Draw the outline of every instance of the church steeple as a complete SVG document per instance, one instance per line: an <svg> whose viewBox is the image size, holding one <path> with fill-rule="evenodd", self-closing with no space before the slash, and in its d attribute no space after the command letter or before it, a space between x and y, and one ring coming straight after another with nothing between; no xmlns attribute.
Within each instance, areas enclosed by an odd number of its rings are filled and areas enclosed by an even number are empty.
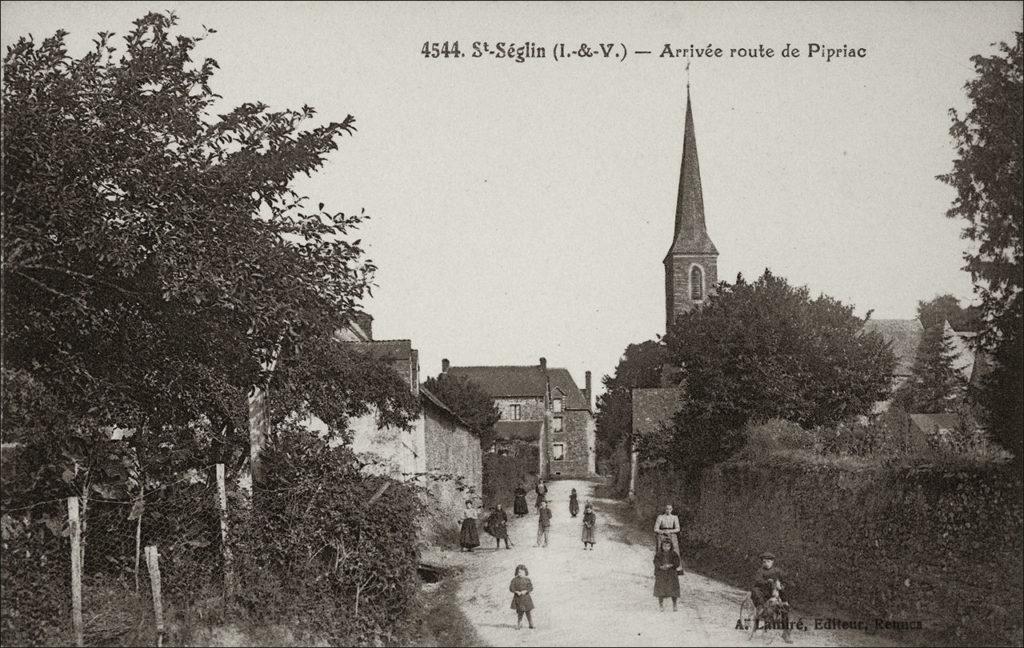
<svg viewBox="0 0 1024 648"><path fill-rule="evenodd" d="M678 315L701 305L717 281L717 250L707 233L699 165L689 88L688 83L683 148L675 214L675 224L672 244L663 262L665 266L666 314L666 331L672 327Z"/></svg>
<svg viewBox="0 0 1024 648"><path fill-rule="evenodd" d="M668 254L718 254L717 250L707 234L705 220L701 181L689 87L687 85L687 95L683 152L678 189L673 242Z"/></svg>

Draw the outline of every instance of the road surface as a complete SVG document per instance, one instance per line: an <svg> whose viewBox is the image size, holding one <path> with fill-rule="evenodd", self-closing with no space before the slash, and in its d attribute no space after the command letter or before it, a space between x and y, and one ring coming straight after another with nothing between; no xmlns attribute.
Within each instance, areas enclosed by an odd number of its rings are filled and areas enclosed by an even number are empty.
<svg viewBox="0 0 1024 648"><path fill-rule="evenodd" d="M470 554L449 550L432 553L428 560L461 567L459 597L461 608L487 646L508 646L784 646L780 631L759 632L751 641L736 626L744 591L689 571L681 578L681 600L676 613L666 601L666 611L660 611L653 593L653 538L644 543L641 536L622 525L610 511L617 503L593 498L593 483L581 481L550 481L548 496L553 513L549 547L535 548L537 517L530 496L531 514L519 520L512 516L510 534L514 548L494 550L491 537L481 532L482 547ZM810 628L793 632L793 646L883 646L893 642L855 630L838 631L814 630L814 620L803 617ZM527 565L533 585L535 631L525 627L517 631L508 586L518 563ZM597 513L597 543L594 551L583 551L580 536L582 514L571 519L568 510L569 489L576 487L581 504L591 499ZM799 611L790 617L793 622L801 617Z"/></svg>

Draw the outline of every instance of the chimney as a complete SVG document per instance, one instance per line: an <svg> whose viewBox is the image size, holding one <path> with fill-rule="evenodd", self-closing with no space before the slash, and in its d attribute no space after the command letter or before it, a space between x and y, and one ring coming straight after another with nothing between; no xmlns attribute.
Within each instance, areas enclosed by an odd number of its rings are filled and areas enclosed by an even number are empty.
<svg viewBox="0 0 1024 648"><path fill-rule="evenodd" d="M366 335L368 340L373 341L372 328L372 323L374 318L369 314L364 312L358 312L354 314L353 318L355 322Z"/></svg>
<svg viewBox="0 0 1024 648"><path fill-rule="evenodd" d="M585 389L584 394L588 405L588 409L592 409L592 376L591 371L587 370L585 373Z"/></svg>
<svg viewBox="0 0 1024 648"><path fill-rule="evenodd" d="M450 364L449 359L445 358L443 359L442 360L442 373L448 374L450 368Z"/></svg>
<svg viewBox="0 0 1024 648"><path fill-rule="evenodd" d="M546 371L547 367L546 357L541 357L539 360L540 367L541 371Z"/></svg>

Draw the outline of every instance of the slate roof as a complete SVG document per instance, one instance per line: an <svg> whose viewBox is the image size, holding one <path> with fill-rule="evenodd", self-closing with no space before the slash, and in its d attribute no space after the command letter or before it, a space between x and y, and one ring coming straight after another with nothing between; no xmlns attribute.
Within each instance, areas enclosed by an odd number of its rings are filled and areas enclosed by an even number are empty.
<svg viewBox="0 0 1024 648"><path fill-rule="evenodd" d="M678 255L717 255L718 252L708 235L706 229L702 189L689 90L687 90L687 100L685 118L683 151L678 190L673 242L667 256Z"/></svg>
<svg viewBox="0 0 1024 648"><path fill-rule="evenodd" d="M558 388L564 393L563 408L569 410L590 410L586 399L567 369L561 368L547 368L547 379L538 364L530 366L484 366L450 367L447 373L453 376L463 376L478 384L491 398L541 398L545 396L546 383L549 379L552 389Z"/></svg>
<svg viewBox="0 0 1024 648"><path fill-rule="evenodd" d="M952 431L958 429L960 425L960 419L956 414L939 413L937 414L910 414L909 416L914 426L923 433L927 434L931 434L938 429L946 429Z"/></svg>
<svg viewBox="0 0 1024 648"><path fill-rule="evenodd" d="M876 331L890 344L897 361L894 371L896 375L907 376L911 375L917 352L918 345L923 334L923 327L918 319L871 319L863 326L866 332Z"/></svg>
<svg viewBox="0 0 1024 648"><path fill-rule="evenodd" d="M495 425L495 435L497 439L512 440L535 441L539 440L543 421L538 420L536 421L498 421Z"/></svg>

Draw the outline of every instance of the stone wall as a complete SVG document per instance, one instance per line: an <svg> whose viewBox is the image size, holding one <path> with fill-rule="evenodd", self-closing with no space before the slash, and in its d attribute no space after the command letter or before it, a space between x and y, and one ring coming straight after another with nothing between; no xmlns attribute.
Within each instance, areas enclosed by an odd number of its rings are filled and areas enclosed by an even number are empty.
<svg viewBox="0 0 1024 648"><path fill-rule="evenodd" d="M562 430L550 432L550 447L557 443L565 444L565 451L563 460L552 460L549 465L549 476L554 479L563 478L584 479L592 474L591 465L594 452L588 452L592 436L593 416L586 410L566 410L561 413L562 425Z"/></svg>
<svg viewBox="0 0 1024 648"><path fill-rule="evenodd" d="M465 500L472 499L479 506L483 491L483 472L480 440L448 414L429 405L425 405L422 416L425 435L425 469L429 476L426 481L426 486L431 495L432 514L423 525L426 536L436 536L445 529L455 528L461 521Z"/></svg>
<svg viewBox="0 0 1024 648"><path fill-rule="evenodd" d="M849 469L830 462L800 463L778 459L760 463L734 462L716 465L704 472L698 491L685 491L685 480L670 472L644 475L638 487L638 511L645 526L664 502L682 506L686 545L684 558L696 569L746 588L761 551L772 550L793 581L789 593L797 609L815 614L825 608L848 620L865 622L871 627L897 622L920 623L920 630L904 630L897 638L912 643L968 645L1021 645L1024 638L1024 561L1024 503L1020 476L1003 466L884 468Z"/></svg>
<svg viewBox="0 0 1024 648"><path fill-rule="evenodd" d="M497 398L493 400L501 413L502 420L516 420L511 417L511 405L516 404L520 405L520 420L543 420L545 416L544 400L540 398L533 398L524 397L520 398Z"/></svg>

